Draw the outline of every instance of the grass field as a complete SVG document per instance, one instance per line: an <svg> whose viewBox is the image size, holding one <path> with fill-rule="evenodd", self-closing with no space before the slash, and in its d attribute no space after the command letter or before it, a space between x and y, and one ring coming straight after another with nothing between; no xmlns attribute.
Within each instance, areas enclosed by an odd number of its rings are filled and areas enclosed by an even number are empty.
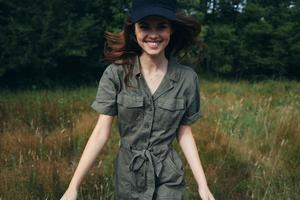
<svg viewBox="0 0 300 200"><path fill-rule="evenodd" d="M201 104L204 117L192 126L202 162L210 187L216 199L284 199L300 199L300 83L288 81L268 81L256 83L245 82L211 81L201 81ZM86 142L94 127L99 115L89 107L96 94L97 84L93 87L86 87L70 90L66 89L12 92L0 90L0 200L53 199L59 199L66 188L76 167ZM104 200L113 199L114 195L113 174L113 161L118 150L119 137L115 119L110 140L90 171L79 192L79 199L99 199ZM197 186L183 157L185 164L185 174L187 185L186 200L200 199L197 195Z"/></svg>

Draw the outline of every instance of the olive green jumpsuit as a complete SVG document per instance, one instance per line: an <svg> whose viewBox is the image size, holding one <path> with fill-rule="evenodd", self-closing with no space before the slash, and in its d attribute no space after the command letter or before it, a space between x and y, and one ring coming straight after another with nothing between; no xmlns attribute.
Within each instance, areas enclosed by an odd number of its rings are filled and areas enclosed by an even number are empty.
<svg viewBox="0 0 300 200"><path fill-rule="evenodd" d="M100 80L96 97L91 106L93 109L100 113L113 116L117 115L119 132L121 139L121 145L115 163L115 178L116 200L150 200L154 199L175 200L179 200L183 199L185 184L182 161L176 152L172 147L172 141L177 136L180 125L187 125L191 124L201 117L200 106L199 79L193 68L179 64L174 58L169 59L167 71L156 91L152 95L148 86L140 71L140 65L139 58L136 57L132 75L129 79L129 87L125 86L124 79L125 73L122 66L112 64L107 67Z"/></svg>

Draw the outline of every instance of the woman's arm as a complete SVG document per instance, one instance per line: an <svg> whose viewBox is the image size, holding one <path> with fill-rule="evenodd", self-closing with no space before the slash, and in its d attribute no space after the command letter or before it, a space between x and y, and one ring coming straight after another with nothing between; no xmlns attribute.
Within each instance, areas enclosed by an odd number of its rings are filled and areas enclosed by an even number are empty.
<svg viewBox="0 0 300 200"><path fill-rule="evenodd" d="M200 159L196 145L192 132L191 127L187 125L181 125L179 129L178 140L180 146L185 156L194 176L197 183L198 183L198 187L199 195L201 196L202 200L214 200L214 198L209 189L207 185L207 183L203 168L202 167Z"/></svg>
<svg viewBox="0 0 300 200"><path fill-rule="evenodd" d="M79 187L88 171L91 167L96 158L97 157L108 140L110 135L112 123L114 118L113 116L105 115L100 114L98 121L89 139L81 157L72 179L67 190L61 200L75 200L77 196L77 192L79 188Z"/></svg>

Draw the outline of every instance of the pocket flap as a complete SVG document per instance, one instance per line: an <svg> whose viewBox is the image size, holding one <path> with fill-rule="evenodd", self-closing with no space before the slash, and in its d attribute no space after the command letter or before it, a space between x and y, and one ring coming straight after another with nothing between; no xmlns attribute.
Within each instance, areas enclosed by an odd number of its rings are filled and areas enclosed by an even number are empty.
<svg viewBox="0 0 300 200"><path fill-rule="evenodd" d="M178 110L180 110L184 109L184 99L182 98L178 98L174 99L158 99L158 106L161 108L173 111Z"/></svg>
<svg viewBox="0 0 300 200"><path fill-rule="evenodd" d="M141 96L131 96L123 94L119 95L118 95L117 99L117 103L129 108L142 107L143 105L143 97Z"/></svg>

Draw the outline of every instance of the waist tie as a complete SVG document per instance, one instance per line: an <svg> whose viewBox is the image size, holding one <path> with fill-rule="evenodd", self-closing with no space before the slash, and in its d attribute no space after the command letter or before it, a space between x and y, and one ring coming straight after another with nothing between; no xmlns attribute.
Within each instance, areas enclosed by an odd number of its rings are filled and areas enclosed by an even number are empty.
<svg viewBox="0 0 300 200"><path fill-rule="evenodd" d="M129 164L129 170L135 172L139 171L146 162L149 162L146 174L146 178L147 188L143 196L148 198L153 199L154 192L155 188L155 177L157 177L160 175L162 168L162 162L168 154L170 147L171 149L171 145L164 145L154 146L148 147L144 149L139 149L132 146L126 142L122 141L121 142L121 148L125 148L133 153L133 156Z"/></svg>

